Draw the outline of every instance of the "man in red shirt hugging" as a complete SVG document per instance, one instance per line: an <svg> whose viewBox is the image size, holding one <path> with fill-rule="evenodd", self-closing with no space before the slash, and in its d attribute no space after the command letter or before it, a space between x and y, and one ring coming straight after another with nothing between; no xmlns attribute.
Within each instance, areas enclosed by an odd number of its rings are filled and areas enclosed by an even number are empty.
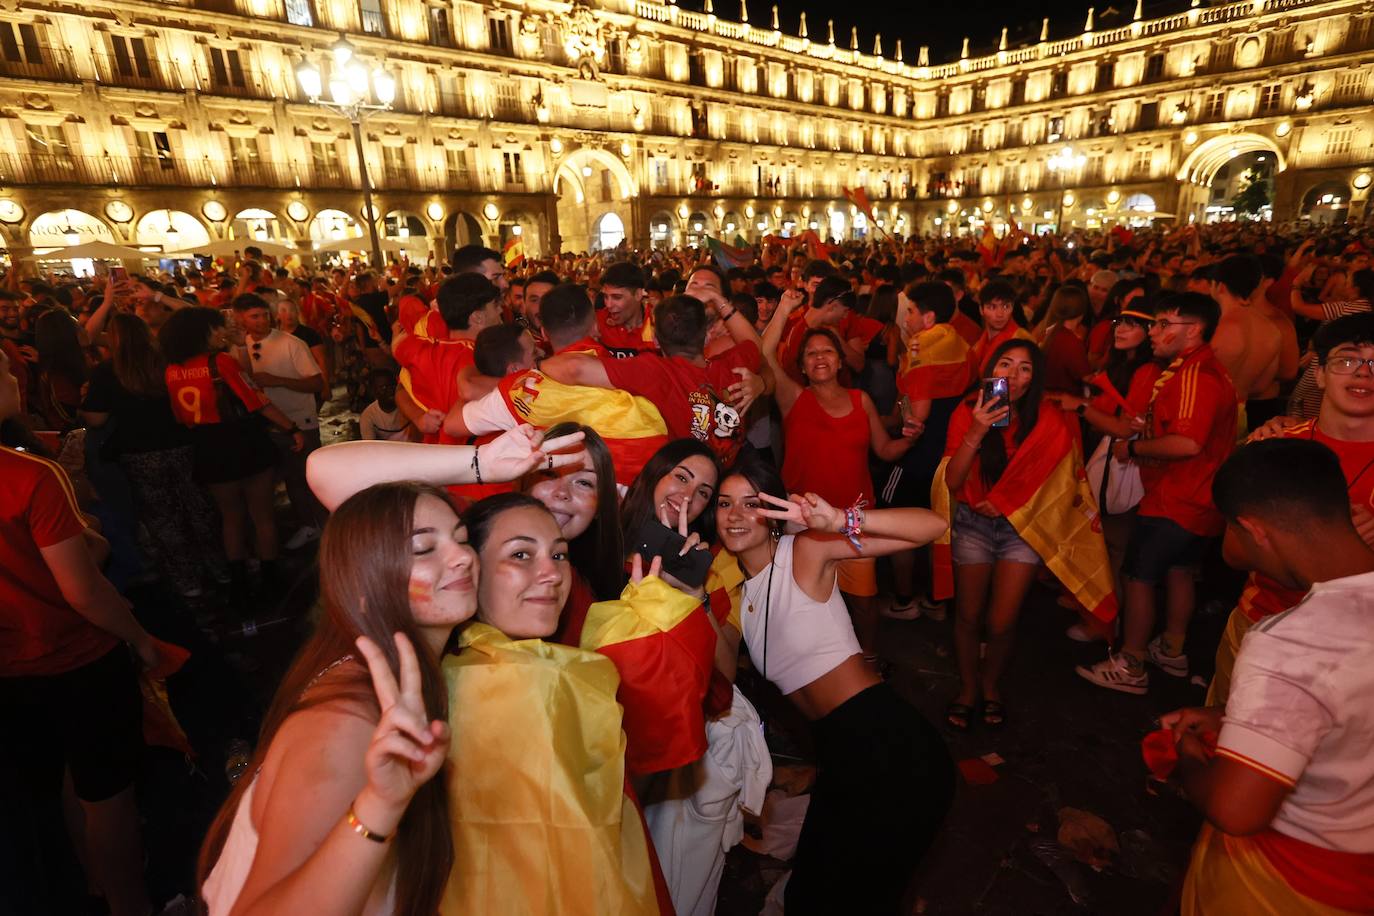
<svg viewBox="0 0 1374 916"><path fill-rule="evenodd" d="M710 317L704 301L688 294L665 298L654 310L655 338L662 355L647 353L625 359L605 359L585 353L565 353L545 361L540 368L545 375L561 383L620 389L649 400L658 408L671 436L695 438L708 444L727 465L733 460L744 440L739 402L731 403L729 388L740 381L740 370L758 374L762 363L756 330L745 316L736 312L717 293L716 314L737 344L708 363L703 353Z"/></svg>
<svg viewBox="0 0 1374 916"><path fill-rule="evenodd" d="M441 285L437 297L439 313L448 329L447 338L440 340L425 339L410 333L408 329L397 326L392 344L393 355L401 367L397 405L430 443L449 443L454 441L444 435L441 428L444 416L459 399L458 373L474 361L474 340L483 329L500 324L500 289L480 274L464 273L450 278Z"/></svg>

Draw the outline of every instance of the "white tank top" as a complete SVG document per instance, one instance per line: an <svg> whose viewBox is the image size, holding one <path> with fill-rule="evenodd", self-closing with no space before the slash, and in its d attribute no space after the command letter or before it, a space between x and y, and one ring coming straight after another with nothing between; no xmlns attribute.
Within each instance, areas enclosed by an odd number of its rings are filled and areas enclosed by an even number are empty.
<svg viewBox="0 0 1374 916"><path fill-rule="evenodd" d="M836 584L832 584L829 598L822 602L809 597L796 582L793 566L794 535L784 535L778 542L773 563L743 583L742 632L754 667L787 695L815 681L838 666L846 659L861 652L847 608Z"/></svg>

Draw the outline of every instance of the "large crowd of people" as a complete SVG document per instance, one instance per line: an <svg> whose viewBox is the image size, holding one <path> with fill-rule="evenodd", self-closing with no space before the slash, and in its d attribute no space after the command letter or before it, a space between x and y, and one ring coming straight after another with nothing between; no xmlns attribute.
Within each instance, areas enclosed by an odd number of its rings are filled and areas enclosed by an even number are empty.
<svg viewBox="0 0 1374 916"><path fill-rule="evenodd" d="M774 892L789 914L910 913L918 864L941 832L957 788L947 740L967 730L1001 730L1025 711L1004 688L1019 617L1036 587L1078 616L1065 638L1103 646L1072 686L1146 695L1152 678L1213 672L1205 706L1165 715L1153 752L1205 819L1177 897L1184 913L1374 913L1374 267L1374 230L1231 223L1022 237L873 239L834 245L770 237L749 250L628 250L509 263L495 250L468 244L441 263L316 267L268 260L250 244L238 258L87 278L7 273L0 286L0 794L10 819L0 844L0 880L21 913L66 912L71 860L113 916L153 913L135 785L143 745L180 703L166 684L187 653L152 634L130 591L151 581L210 642L279 606L296 570L315 556L314 617L235 771L183 890L211 914L713 913L726 857L772 780L770 703L808 724L817 772L789 874ZM952 643L958 678L934 722L889 685L882 619L935 621ZM1235 606L1218 646L1191 627L1201 588ZM322 442L324 407L357 416L356 441Z"/></svg>

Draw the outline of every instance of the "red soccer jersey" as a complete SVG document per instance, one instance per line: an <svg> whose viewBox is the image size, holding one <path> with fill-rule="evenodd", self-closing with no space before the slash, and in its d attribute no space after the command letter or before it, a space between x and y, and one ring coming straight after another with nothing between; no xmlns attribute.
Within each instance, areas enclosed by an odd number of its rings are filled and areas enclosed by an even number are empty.
<svg viewBox="0 0 1374 916"><path fill-rule="evenodd" d="M1077 395L1082 393L1082 380L1091 372L1085 341L1070 329L1060 326L1051 331L1044 344L1045 362L1045 390L1067 392Z"/></svg>
<svg viewBox="0 0 1374 916"><path fill-rule="evenodd" d="M629 328L607 324L605 310L597 311L596 316L599 340L613 356L623 358L645 353L657 353L658 348L654 333L651 310L645 309L643 322L636 328Z"/></svg>
<svg viewBox="0 0 1374 916"><path fill-rule="evenodd" d="M89 664L118 646L120 640L83 618L66 602L40 551L79 535L86 526L79 509L71 482L56 462L0 446L0 676L56 675Z"/></svg>
<svg viewBox="0 0 1374 916"><path fill-rule="evenodd" d="M416 295L409 294L401 296L397 305L397 320L401 327L408 333L417 328L419 322L431 311L427 302Z"/></svg>
<svg viewBox="0 0 1374 916"><path fill-rule="evenodd" d="M758 372L762 356L753 341L746 341L735 346L702 368L679 356L665 357L655 354L644 354L626 359L602 360L611 385L649 400L658 408L670 434L676 437L693 437L708 444L726 464L733 460L743 441L744 433L739 414L723 400L725 390L739 379L732 369L741 367Z"/></svg>
<svg viewBox="0 0 1374 916"><path fill-rule="evenodd" d="M1237 405L1235 387L1209 345L1205 344L1186 356L1176 359L1157 380L1148 414L1146 432L1149 439L1178 434L1191 439L1202 448L1199 454L1185 460L1140 464L1144 494L1139 507L1139 515L1167 518L1194 534L1210 537L1221 533L1225 525L1211 498L1211 482L1217 470L1234 448L1237 429Z"/></svg>
<svg viewBox="0 0 1374 916"><path fill-rule="evenodd" d="M1338 456L1346 479L1352 505L1358 505L1374 512L1374 441L1350 441L1334 439L1316 429L1316 421L1310 420L1282 431L1283 437L1311 439L1327 446ZM1305 591L1288 589L1266 576L1251 572L1238 603L1240 611L1252 621L1284 611L1296 605L1305 596Z"/></svg>
<svg viewBox="0 0 1374 916"><path fill-rule="evenodd" d="M446 413L459 400L458 373L474 362L474 342L470 339L428 340L409 334L393 350L393 356L402 367L399 380L416 404L424 410L438 410ZM433 441L452 442L441 430Z"/></svg>
<svg viewBox="0 0 1374 916"><path fill-rule="evenodd" d="M210 371L208 356L197 356L184 363L168 365L165 371L165 380L176 420L187 426L209 425L222 422L226 419L220 415L217 393ZM232 357L225 353L215 353L214 358L219 377L229 388L230 396L238 398L250 412L257 412L269 404L265 395Z"/></svg>

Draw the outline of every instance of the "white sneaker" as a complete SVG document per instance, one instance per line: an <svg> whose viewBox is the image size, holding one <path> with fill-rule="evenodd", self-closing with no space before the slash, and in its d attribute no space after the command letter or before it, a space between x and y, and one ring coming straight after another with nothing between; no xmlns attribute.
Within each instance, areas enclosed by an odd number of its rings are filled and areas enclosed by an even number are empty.
<svg viewBox="0 0 1374 916"><path fill-rule="evenodd" d="M880 608L880 614L890 619L903 620L909 621L919 619L922 615L922 609L914 598L898 604L896 600L890 605Z"/></svg>
<svg viewBox="0 0 1374 916"><path fill-rule="evenodd" d="M1147 661L1156 666L1169 675L1180 678L1187 678L1189 672L1188 659L1186 654L1171 656L1165 653L1161 634L1149 643L1147 650Z"/></svg>
<svg viewBox="0 0 1374 916"><path fill-rule="evenodd" d="M1143 669L1138 673L1132 672L1124 656L1109 652L1107 659L1090 667L1077 666L1075 670L1079 676L1101 687L1122 692L1140 695L1147 694L1149 679Z"/></svg>
<svg viewBox="0 0 1374 916"><path fill-rule="evenodd" d="M321 530L313 526L306 525L297 530L284 544L284 548L289 551L297 550L314 541L318 540L321 535Z"/></svg>

